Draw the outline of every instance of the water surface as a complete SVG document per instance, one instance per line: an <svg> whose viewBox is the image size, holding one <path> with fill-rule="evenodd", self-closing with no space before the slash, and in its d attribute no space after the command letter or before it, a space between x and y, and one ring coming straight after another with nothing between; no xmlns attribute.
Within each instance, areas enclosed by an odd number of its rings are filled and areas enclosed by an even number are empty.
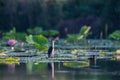
<svg viewBox="0 0 120 80"><path fill-rule="evenodd" d="M0 64L0 80L119 80L120 78L120 68L119 70L120 66L119 67L120 63L120 62L108 61L98 61L96 65L90 65L89 67L71 68L73 67L64 66L62 62L56 63L50 62L52 63L34 63L30 62L26 63L22 63L18 65L16 64L11 64L7 65L3 64Z"/></svg>

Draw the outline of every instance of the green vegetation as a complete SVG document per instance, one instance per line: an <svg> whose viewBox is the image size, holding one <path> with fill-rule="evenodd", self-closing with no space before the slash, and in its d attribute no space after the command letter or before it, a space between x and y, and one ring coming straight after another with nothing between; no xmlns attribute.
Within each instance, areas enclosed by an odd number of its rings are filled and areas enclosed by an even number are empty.
<svg viewBox="0 0 120 80"><path fill-rule="evenodd" d="M119 24L120 18L120 4L120 0L108 0L110 1L104 0L89 0L91 1L85 0L34 0L24 1L14 0L10 1L6 0L1 0L0 3L0 29L2 32L10 30L15 26L17 31L22 32L28 31L29 33L33 34L37 34L41 33L41 29L35 28L34 30L34 27L40 27L45 30L53 29L57 30L61 29L63 30L63 32L65 27L69 28L68 31L69 29L68 33L71 34L74 29L74 33L75 32L80 29L81 26L84 25L88 25L92 26L92 33L95 33L91 35L94 37L92 38L98 38L101 31L105 31L104 25L107 24L108 24L108 31L107 33L109 34L116 30L120 28L120 22ZM103 35L104 38L107 35ZM32 28L34 32L31 31ZM60 36L65 36L63 35L62 35ZM102 33L105 34L104 32ZM70 29L72 30L69 30Z"/></svg>
<svg viewBox="0 0 120 80"><path fill-rule="evenodd" d="M36 35L40 35L40 34L47 37L52 37L59 34L60 33L56 30L44 30L40 27L39 26L32 28L28 28L27 31L28 34Z"/></svg>
<svg viewBox="0 0 120 80"><path fill-rule="evenodd" d="M28 34L36 35L40 35L42 33L43 29L41 27L37 26L33 28L28 28L27 31Z"/></svg>
<svg viewBox="0 0 120 80"><path fill-rule="evenodd" d="M83 26L80 30L79 34L77 38L79 40L80 40L87 37L91 28L90 26Z"/></svg>
<svg viewBox="0 0 120 80"><path fill-rule="evenodd" d="M30 36L26 36L26 41L30 44L31 44L36 48L40 50L47 50L48 48L48 42L47 38L41 35L36 35L32 36L34 35L28 35Z"/></svg>
<svg viewBox="0 0 120 80"><path fill-rule="evenodd" d="M116 30L118 31L115 31L109 35L109 38L112 39L116 40L120 40L120 30Z"/></svg>
<svg viewBox="0 0 120 80"><path fill-rule="evenodd" d="M8 32L3 33L3 39L7 40L10 39L15 39L16 32L16 28L15 27Z"/></svg>
<svg viewBox="0 0 120 80"><path fill-rule="evenodd" d="M69 34L67 35L69 43L70 42L71 42L75 43L81 40L82 40L82 39L87 37L91 28L90 26L84 26L79 30L81 31L77 34Z"/></svg>
<svg viewBox="0 0 120 80"><path fill-rule="evenodd" d="M47 37L52 37L59 34L60 33L56 30L46 30L42 32L43 35Z"/></svg>
<svg viewBox="0 0 120 80"><path fill-rule="evenodd" d="M19 41L25 41L25 37L27 34L23 32L18 32L17 33L16 28L11 29L9 32L4 32L3 34L3 38L4 40L15 39Z"/></svg>

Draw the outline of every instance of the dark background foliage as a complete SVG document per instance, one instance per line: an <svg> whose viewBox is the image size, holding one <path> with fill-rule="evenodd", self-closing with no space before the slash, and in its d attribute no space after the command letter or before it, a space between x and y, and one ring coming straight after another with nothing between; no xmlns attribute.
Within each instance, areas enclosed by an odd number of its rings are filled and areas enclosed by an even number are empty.
<svg viewBox="0 0 120 80"><path fill-rule="evenodd" d="M8 31L14 27L16 27L17 31L21 32L25 32L28 28L34 28L35 26L39 26L43 28L44 30L55 29L60 31L60 33L61 37L65 37L65 34L70 33L78 33L80 29L83 25L91 26L92 27L91 31L90 38L99 38L99 37L102 32L104 36L102 37L106 38L106 28L108 28L107 32L108 34L111 33L116 30L120 29L120 0L0 0L0 30L1 32Z"/></svg>

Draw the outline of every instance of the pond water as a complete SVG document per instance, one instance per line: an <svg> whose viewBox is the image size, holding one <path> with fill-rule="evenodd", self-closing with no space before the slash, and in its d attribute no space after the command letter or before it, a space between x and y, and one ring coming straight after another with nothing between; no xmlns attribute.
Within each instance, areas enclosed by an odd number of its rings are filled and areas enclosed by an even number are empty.
<svg viewBox="0 0 120 80"><path fill-rule="evenodd" d="M17 64L11 64L7 65L3 64L0 64L0 80L119 80L120 78L120 62L114 61L101 60L99 61L98 59L97 64L94 64L87 67L73 67L65 66L63 62L59 62L55 63L51 62L52 63L32 63L32 62Z"/></svg>

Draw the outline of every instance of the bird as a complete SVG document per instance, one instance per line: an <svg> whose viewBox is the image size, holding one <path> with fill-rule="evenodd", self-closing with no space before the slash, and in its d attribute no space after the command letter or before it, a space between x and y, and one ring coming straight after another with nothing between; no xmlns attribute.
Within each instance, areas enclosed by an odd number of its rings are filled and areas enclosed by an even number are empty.
<svg viewBox="0 0 120 80"><path fill-rule="evenodd" d="M48 58L50 58L53 50L53 47L51 45L48 50Z"/></svg>
<svg viewBox="0 0 120 80"><path fill-rule="evenodd" d="M56 35L51 42L51 44L48 50L48 58L53 57L54 57L54 45L55 41L59 39L58 35L57 37Z"/></svg>

